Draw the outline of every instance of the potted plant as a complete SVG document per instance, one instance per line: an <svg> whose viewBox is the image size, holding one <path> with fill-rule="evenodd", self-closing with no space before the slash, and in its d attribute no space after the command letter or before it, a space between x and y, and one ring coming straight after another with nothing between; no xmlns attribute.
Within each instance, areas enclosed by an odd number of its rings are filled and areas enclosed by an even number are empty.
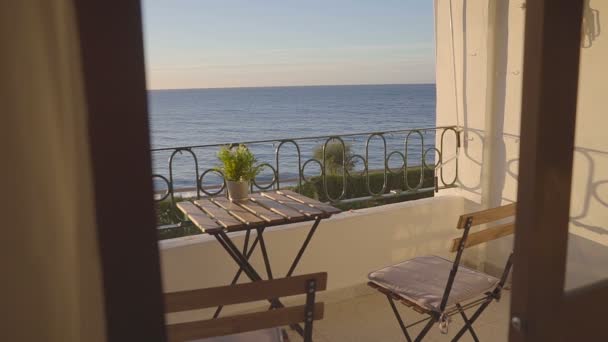
<svg viewBox="0 0 608 342"><path fill-rule="evenodd" d="M250 182L259 174L261 167L256 165L257 161L254 155L246 146L241 144L237 147L225 146L221 148L217 155L221 163L217 170L223 173L226 183L228 196L231 201L236 201L248 198L250 186Z"/></svg>

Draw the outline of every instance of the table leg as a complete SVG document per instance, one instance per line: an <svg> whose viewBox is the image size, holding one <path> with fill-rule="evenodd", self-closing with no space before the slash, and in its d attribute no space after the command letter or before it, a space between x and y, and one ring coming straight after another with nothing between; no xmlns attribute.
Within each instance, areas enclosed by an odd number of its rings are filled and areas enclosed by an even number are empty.
<svg viewBox="0 0 608 342"><path fill-rule="evenodd" d="M243 250L242 254L246 256L247 256L247 253L249 241L251 230L247 230L246 233L243 246Z"/></svg>
<svg viewBox="0 0 608 342"><path fill-rule="evenodd" d="M248 261L247 259L235 245L224 231L219 231L218 233L214 234L214 236L222 246L245 273L252 281L257 281L262 280L261 276L258 274Z"/></svg>
<svg viewBox="0 0 608 342"><path fill-rule="evenodd" d="M303 244L297 254L286 276L286 277L290 277L299 263L300 260L309 243L313 236L321 220L321 218L317 217L306 238Z"/></svg>
<svg viewBox="0 0 608 342"><path fill-rule="evenodd" d="M299 263L301 258L313 236L316 230L320 223L321 218L317 217L306 237L302 245L290 267L288 272L285 277L287 278L291 276ZM304 331L300 325L291 325L290 327L303 337L304 337ZM272 304L271 307L272 309Z"/></svg>
<svg viewBox="0 0 608 342"><path fill-rule="evenodd" d="M262 228L257 228L258 237L260 245L260 247L265 265L267 273L267 276L269 280L273 279L272 271L267 252L265 242L263 237L264 227L260 227Z"/></svg>
<svg viewBox="0 0 608 342"><path fill-rule="evenodd" d="M252 281L260 281L262 279L238 248L234 244L229 237L224 231L219 231L213 234L214 236L222 246L245 273ZM278 298L268 299L271 304L271 308L283 308L285 307ZM290 326L295 330L301 335L304 336L304 331L300 325L295 324ZM261 240L260 235L258 235L258 240Z"/></svg>
<svg viewBox="0 0 608 342"><path fill-rule="evenodd" d="M259 241L259 237L256 237L250 249L248 249L248 245L250 234L250 230L248 230L246 234L245 240L243 248L243 254L247 260L249 260L255 249ZM243 269L239 267L238 271L233 278L230 285L235 285L240 277L243 271ZM218 318L224 306L218 306L213 316L213 319Z"/></svg>

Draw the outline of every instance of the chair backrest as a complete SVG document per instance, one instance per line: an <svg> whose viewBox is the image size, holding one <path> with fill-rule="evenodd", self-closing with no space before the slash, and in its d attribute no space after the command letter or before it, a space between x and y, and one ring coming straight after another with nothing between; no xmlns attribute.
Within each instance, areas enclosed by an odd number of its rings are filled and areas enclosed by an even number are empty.
<svg viewBox="0 0 608 342"><path fill-rule="evenodd" d="M307 317L317 320L323 318L324 308L323 303L315 303L314 298L315 292L325 290L327 285L327 273L323 272L270 280L266 280L234 285L169 293L165 293L165 301L166 313L170 313L201 309L225 305L244 303L265 300L272 300L277 298L303 294L307 294L306 305L276 308L268 311L256 312L200 321L171 324L166 326L169 342L186 341L211 337L228 335L300 323L310 324L310 329L306 329L305 333L312 328L312 320L307 321Z"/></svg>
<svg viewBox="0 0 608 342"><path fill-rule="evenodd" d="M456 238L452 240L451 252L457 252L461 245L461 242L465 239L462 248L466 248L503 237L514 233L514 222L510 222L504 224L496 225L474 233L469 233L465 231L462 237ZM507 205L467 214L460 216L457 226L458 229L463 229L470 228L477 225L486 224L505 219L514 216L516 211L516 203L512 203Z"/></svg>
<svg viewBox="0 0 608 342"><path fill-rule="evenodd" d="M472 226L490 223L496 221L502 220L515 215L516 203L512 203L507 205L490 209L467 214L460 216L457 226L458 229L464 229L462 236L453 240L451 250L453 252L457 252L446 286L440 305L441 313L446 307L449 297L460 263L461 258L465 248L496 239L513 233L514 229L514 224L512 223L497 225L475 233L469 233ZM511 267L511 256L509 256L498 286L499 292L505 282Z"/></svg>

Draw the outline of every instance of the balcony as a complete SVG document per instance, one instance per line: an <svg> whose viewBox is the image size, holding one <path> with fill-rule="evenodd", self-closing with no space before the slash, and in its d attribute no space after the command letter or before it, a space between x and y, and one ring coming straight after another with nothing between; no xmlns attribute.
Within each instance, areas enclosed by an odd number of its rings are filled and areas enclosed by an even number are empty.
<svg viewBox="0 0 608 342"><path fill-rule="evenodd" d="M464 213L512 202L517 198L520 138L523 40L512 38L523 33L525 6L513 3L494 14L502 29L489 28L480 5L461 3L462 16L447 2L438 4L436 15L437 51L437 127L401 131L246 142L266 165L266 171L253 186L254 191L289 188L301 191L312 184L318 198L349 210L322 222L296 273L326 271L329 275L328 291L320 296L328 305L325 319L315 324L316 341L400 341L403 337L384 297L365 286L368 272L413 257L429 254L450 258L449 243L460 234L455 228L456 219ZM571 290L605 279L608 260L606 180L602 176L607 169L607 148L600 123L606 121L602 104L605 77L594 68L608 53L604 44L590 36L590 22L586 22L585 35L591 45L582 47L572 203L565 289ZM236 268L215 241L203 234L160 241L163 284L166 292L223 285L230 282ZM222 195L223 181L203 160L210 160L220 144L156 150L158 200L167 202L171 214L177 198ZM268 249L278 273L284 273L305 235L305 224L293 224L272 229L267 233ZM482 341L507 341L510 297L508 290L500 303L492 303L475 328ZM512 239L472 248L465 255L465 265L497 275L512 247ZM354 154L345 159L337 175L326 172L325 157L314 158L314 148L332 143L352 143ZM461 317L454 317L447 336L432 328L428 341L447 340L462 324ZM169 317L169 322L209 318L213 312L203 310ZM162 223L161 232L184 228L188 225L177 218ZM488 47L471 38L493 34L497 45ZM415 322L419 315L403 307L405 322ZM263 269L261 256L254 253L252 262L256 268ZM362 208L353 204L376 201L377 206ZM233 309L239 311L253 310L256 304ZM409 201L399 201L410 196L427 197ZM243 243L243 236L236 233L235 243ZM357 163L351 171L345 166L352 161ZM404 180L395 185L393 177ZM178 172L189 176L177 179ZM466 28L461 32L453 32L458 27ZM417 170L417 177L409 177Z"/></svg>
<svg viewBox="0 0 608 342"><path fill-rule="evenodd" d="M317 323L315 329L316 341L398 341L402 339L401 332L384 296L366 286L367 274L371 271L412 257L429 254L453 258L449 250L451 239L460 235L454 224L462 213L475 210L479 206L461 196L447 195L344 212L322 222L302 259L296 274L325 271L329 274L328 291L320 294L320 299L327 303L325 319ZM164 287L169 292L229 284L238 268L214 239L206 235L196 235L176 239L164 240L160 242ZM265 234L266 242L274 273L285 274L299 246L305 237L309 224L294 224L275 228ZM491 334L498 332L506 340L509 298L508 293L501 302L492 304L488 312L480 319L478 332L482 340L501 341ZM169 322L207 319L213 315L213 309L169 316ZM474 248L466 254L466 264L479 267L483 250ZM266 302L239 307L225 313L245 311L267 307ZM423 317L404 307L401 311L408 323ZM259 251L252 255L252 264L258 269L265 268ZM453 317L454 322L449 327L453 334L462 325L460 317ZM429 336L429 340L446 337L434 328ZM232 239L238 246L243 243L244 233Z"/></svg>
<svg viewBox="0 0 608 342"><path fill-rule="evenodd" d="M329 273L328 291L319 295L328 305L325 319L316 325L316 341L373 340L372 336L382 336L381 340L399 340L403 336L383 296L366 286L369 271L416 256L431 254L451 258L449 251L451 240L461 234L455 227L459 215L479 209L479 205L454 192L462 128L454 126L334 136L312 137L284 140L242 141L254 151L268 171L252 184L252 191L287 188L302 192L313 187L313 196L337 206L353 208L322 221L295 274L324 271ZM165 203L166 217L173 217L175 221L164 221L159 227L160 234L178 230L197 232L195 228L181 217L175 207L177 201L205 196L225 196L223 178L208 163L221 144L153 150L158 172L153 178L161 181L156 197L157 203ZM207 235L194 234L160 241L164 288L168 292L225 285L230 283L237 268L215 239ZM268 229L264 236L274 273L285 274L307 232L309 223L297 223ZM479 335L490 334L501 328L506 337L509 298L506 298L481 320ZM342 167L336 175L328 172L327 155L315 160L313 150L329 146L335 140L342 146L350 145L350 155L342 159ZM170 315L169 322L205 319L213 315L212 309ZM466 256L466 264L478 268L490 268L483 262L483 248L473 248ZM250 261L256 268L264 269L262 255L257 250ZM246 311L266 305L259 303L237 307L223 313ZM403 313L408 322L418 321L419 315L404 308ZM238 247L244 243L244 233L233 233L233 240ZM458 316L449 330L453 333L462 325ZM438 330L431 332L429 339L444 337ZM346 166L355 160L359 162L349 171ZM317 166L316 175L308 169ZM360 207L362 203L375 205L371 207ZM187 187L188 178L195 187Z"/></svg>
<svg viewBox="0 0 608 342"><path fill-rule="evenodd" d="M326 310L325 319L315 323L315 341L325 342L346 341L403 341L404 338L391 311L387 304L385 297L375 292L363 293L353 299L326 304ZM499 303L492 303L476 323L475 330L480 341L487 341L498 342L507 341L508 331L510 294L507 290ZM463 325L460 317L454 317L447 334L442 334L437 328L433 328L423 341L450 341ZM425 317L412 310L404 308L400 312L405 322L415 322ZM299 342L299 336L290 331L290 340ZM423 326L419 326L411 329L413 335L417 334ZM460 341L474 341L466 333Z"/></svg>

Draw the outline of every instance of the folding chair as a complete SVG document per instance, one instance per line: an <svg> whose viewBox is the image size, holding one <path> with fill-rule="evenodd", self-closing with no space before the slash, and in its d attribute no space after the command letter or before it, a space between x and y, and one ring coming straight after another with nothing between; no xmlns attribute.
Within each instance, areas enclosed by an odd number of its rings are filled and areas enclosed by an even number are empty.
<svg viewBox="0 0 608 342"><path fill-rule="evenodd" d="M462 237L452 240L451 252L457 252L454 262L435 256L418 257L369 273L369 285L385 294L407 341L411 342L412 338L408 332L409 328L421 323L427 322L413 341L421 341L435 323L438 323L442 333L446 333L451 316L460 314L465 324L451 341L457 341L468 331L476 342L478 338L472 326L493 299L498 301L511 268L512 252L508 259L502 275L499 279L478 271L459 265L465 248L510 235L514 232L514 223L499 224L477 232L469 233L472 226L492 223L515 215L516 203L508 205L464 215L458 220L457 229L464 229ZM407 325L403 321L395 305L395 300L399 301L420 313L427 314L428 317ZM467 317L465 310L474 307L478 307L471 317Z"/></svg>
<svg viewBox="0 0 608 342"><path fill-rule="evenodd" d="M265 280L235 285L169 293L165 294L166 313L170 313L202 309L206 308L264 300L271 300L281 297L306 294L305 305L297 306L276 308L265 311L228 316L206 320L171 324L167 326L168 341L173 342L198 341L213 342L269 341L276 342L283 341L282 326L304 323L304 342L311 342L313 321L323 319L324 307L323 303L315 303L315 292L325 290L327 282L327 273L315 273L271 280Z"/></svg>

